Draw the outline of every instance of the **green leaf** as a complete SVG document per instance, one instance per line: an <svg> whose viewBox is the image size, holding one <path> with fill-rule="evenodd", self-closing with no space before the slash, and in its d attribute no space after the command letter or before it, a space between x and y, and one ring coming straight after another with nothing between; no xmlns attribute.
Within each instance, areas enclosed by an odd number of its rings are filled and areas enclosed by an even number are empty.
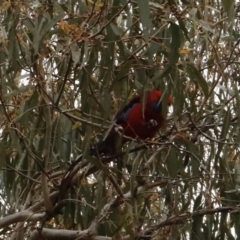
<svg viewBox="0 0 240 240"><path fill-rule="evenodd" d="M182 39L182 37L181 32L179 26L173 23L171 23L171 27L170 27L172 35L171 39L170 50L169 58L169 62L171 65L175 65L178 61L180 55L179 53L179 49L181 45Z"/></svg>
<svg viewBox="0 0 240 240"><path fill-rule="evenodd" d="M208 23L202 20L199 20L198 23L207 31L214 33L213 29L210 27Z"/></svg>
<svg viewBox="0 0 240 240"><path fill-rule="evenodd" d="M171 64L167 64L162 71L156 73L155 75L151 80L152 82L157 81L158 81L164 78L170 74L172 70L172 66Z"/></svg>
<svg viewBox="0 0 240 240"><path fill-rule="evenodd" d="M236 231L236 236L240 236L240 217L239 213L233 213L229 216L231 216L231 219L234 226L234 230Z"/></svg>
<svg viewBox="0 0 240 240"><path fill-rule="evenodd" d="M208 85L206 80L205 79L202 75L200 71L196 69L194 65L190 64L187 64L187 71L189 75L189 76L191 79L196 81L201 88L205 96L208 96Z"/></svg>
<svg viewBox="0 0 240 240"><path fill-rule="evenodd" d="M0 170L4 164L6 160L8 147L4 145L1 143L0 144L0 156L1 154L0 163Z"/></svg>
<svg viewBox="0 0 240 240"><path fill-rule="evenodd" d="M231 21L234 16L234 5L235 1L233 0L222 0L222 4L224 9L226 12L228 16L228 20Z"/></svg>
<svg viewBox="0 0 240 240"><path fill-rule="evenodd" d="M188 35L189 35L189 32L187 31L189 31L186 27L183 20L180 19L178 20L180 29L182 30L186 39L190 42L190 39Z"/></svg>
<svg viewBox="0 0 240 240"><path fill-rule="evenodd" d="M176 178L178 174L178 155L176 151L174 150L176 149L171 148L169 151L166 162L167 167L169 174L170 177L172 178Z"/></svg>
<svg viewBox="0 0 240 240"><path fill-rule="evenodd" d="M174 112L173 112L175 117L177 117L183 112L186 96L184 93L184 85L181 79L177 78L174 82L173 91L173 95L175 99L177 99L178 100L173 102L174 108Z"/></svg>
<svg viewBox="0 0 240 240"><path fill-rule="evenodd" d="M127 15L127 19L126 26L129 30L131 28L133 23L132 19L133 15L132 14L129 10L128 8L126 11Z"/></svg>
<svg viewBox="0 0 240 240"><path fill-rule="evenodd" d="M37 91L35 91L32 95L30 99L28 100L27 100L25 104L23 103L21 107L21 116L20 114L19 118L15 119L15 121L19 121L20 120L22 125L26 127L30 127L29 122L32 121L31 115L32 116L34 110L38 103L38 98L39 96Z"/></svg>
<svg viewBox="0 0 240 240"><path fill-rule="evenodd" d="M48 21L46 25L44 25L44 26L40 31L40 33L39 38L42 39L50 30L50 29L62 19L65 17L65 14L60 14L56 16L52 19L48 19Z"/></svg>
<svg viewBox="0 0 240 240"><path fill-rule="evenodd" d="M149 1L147 0L137 0L137 1L139 8L140 18L143 28L143 33L144 39L148 42L150 31L151 22L150 17L150 12Z"/></svg>
<svg viewBox="0 0 240 240"><path fill-rule="evenodd" d="M55 120L53 124L54 129L55 127L56 136L57 134L55 144L56 144L55 148L57 148L57 146L61 146L61 147L58 152L61 159L62 160L65 162L69 161L71 155L72 149L72 144L73 146L72 139L72 122L66 117L62 115L61 114L60 118Z"/></svg>
<svg viewBox="0 0 240 240"><path fill-rule="evenodd" d="M194 209L194 211L199 210L200 210L201 206L202 196L202 194L199 194L196 199L194 203L193 211Z"/></svg>
<svg viewBox="0 0 240 240"><path fill-rule="evenodd" d="M110 16L113 16L117 14L120 8L122 0L113 0L112 5L113 6L120 6L118 7L113 7L111 8L111 12Z"/></svg>
<svg viewBox="0 0 240 240"><path fill-rule="evenodd" d="M29 31L33 34L35 29L34 26L33 22L28 18L24 18L26 19L23 19L22 23L26 26Z"/></svg>
<svg viewBox="0 0 240 240"><path fill-rule="evenodd" d="M70 46L70 49L72 54L73 66L76 67L76 66L79 62L81 54L81 50L76 43L72 43Z"/></svg>
<svg viewBox="0 0 240 240"><path fill-rule="evenodd" d="M203 223L203 217L201 216L195 216L197 217L193 217L192 227L191 232L191 239L195 239L197 238L199 240L205 240L205 238L201 230L201 227Z"/></svg>
<svg viewBox="0 0 240 240"><path fill-rule="evenodd" d="M220 163L223 168L224 169L228 169L227 158L227 152L225 151L223 152L224 156L225 157L220 157L221 154L224 147L226 147L224 143L223 142L224 142L229 130L230 119L231 115L230 109L228 109L225 116L223 124L221 133L219 139L222 142L218 143L218 150L216 154L216 161L220 159Z"/></svg>
<svg viewBox="0 0 240 240"><path fill-rule="evenodd" d="M220 137L221 142L222 141L224 141L226 137L229 130L229 126L231 118L231 112L229 108L228 109L225 115L222 129Z"/></svg>
<svg viewBox="0 0 240 240"><path fill-rule="evenodd" d="M123 29L117 26L113 23L110 24L110 25L112 29L115 34L115 35L119 36L123 34Z"/></svg>

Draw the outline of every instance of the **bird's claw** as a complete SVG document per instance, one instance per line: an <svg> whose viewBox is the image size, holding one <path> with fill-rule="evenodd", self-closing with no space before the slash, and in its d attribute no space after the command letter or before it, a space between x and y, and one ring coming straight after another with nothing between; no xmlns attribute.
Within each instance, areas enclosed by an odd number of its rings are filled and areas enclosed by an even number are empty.
<svg viewBox="0 0 240 240"><path fill-rule="evenodd" d="M123 127L119 125L117 125L114 127L114 131L119 133L123 133Z"/></svg>
<svg viewBox="0 0 240 240"><path fill-rule="evenodd" d="M158 122L156 120L152 119L150 119L148 123L148 128L154 127L158 126Z"/></svg>

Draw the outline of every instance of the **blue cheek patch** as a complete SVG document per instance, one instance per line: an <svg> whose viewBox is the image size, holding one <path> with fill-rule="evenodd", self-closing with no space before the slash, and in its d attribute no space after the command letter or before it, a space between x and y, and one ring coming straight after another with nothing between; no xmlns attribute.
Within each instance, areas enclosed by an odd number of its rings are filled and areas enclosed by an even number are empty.
<svg viewBox="0 0 240 240"><path fill-rule="evenodd" d="M162 105L161 101L158 105L158 102L152 102L151 105L152 110L157 113L161 113L162 111Z"/></svg>

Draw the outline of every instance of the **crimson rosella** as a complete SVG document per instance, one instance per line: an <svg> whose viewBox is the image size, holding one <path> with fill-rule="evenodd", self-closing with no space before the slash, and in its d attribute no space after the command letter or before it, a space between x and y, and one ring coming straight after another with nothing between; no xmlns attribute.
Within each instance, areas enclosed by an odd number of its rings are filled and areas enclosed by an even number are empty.
<svg viewBox="0 0 240 240"><path fill-rule="evenodd" d="M119 133L116 128L120 131L123 136L121 143L121 145L132 139L141 140L150 139L154 137L157 133L160 128L164 125L165 119L162 113L162 91L157 90L147 93L145 102L141 96L136 96L120 111L116 115L115 122L115 126L104 139L98 143L92 153L95 154L113 154L116 147L116 142L119 138ZM167 102L168 106L172 104L172 96L169 96Z"/></svg>

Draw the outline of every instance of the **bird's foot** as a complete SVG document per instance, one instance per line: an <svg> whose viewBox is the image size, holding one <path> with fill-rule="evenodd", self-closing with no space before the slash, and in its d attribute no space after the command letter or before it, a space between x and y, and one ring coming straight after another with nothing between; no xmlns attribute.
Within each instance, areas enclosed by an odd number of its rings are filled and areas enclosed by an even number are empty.
<svg viewBox="0 0 240 240"><path fill-rule="evenodd" d="M156 120L152 119L151 118L147 124L149 129L150 128L158 126L158 122Z"/></svg>
<svg viewBox="0 0 240 240"><path fill-rule="evenodd" d="M123 127L119 125L117 125L114 127L114 131L119 133L120 134L124 133L123 132Z"/></svg>

